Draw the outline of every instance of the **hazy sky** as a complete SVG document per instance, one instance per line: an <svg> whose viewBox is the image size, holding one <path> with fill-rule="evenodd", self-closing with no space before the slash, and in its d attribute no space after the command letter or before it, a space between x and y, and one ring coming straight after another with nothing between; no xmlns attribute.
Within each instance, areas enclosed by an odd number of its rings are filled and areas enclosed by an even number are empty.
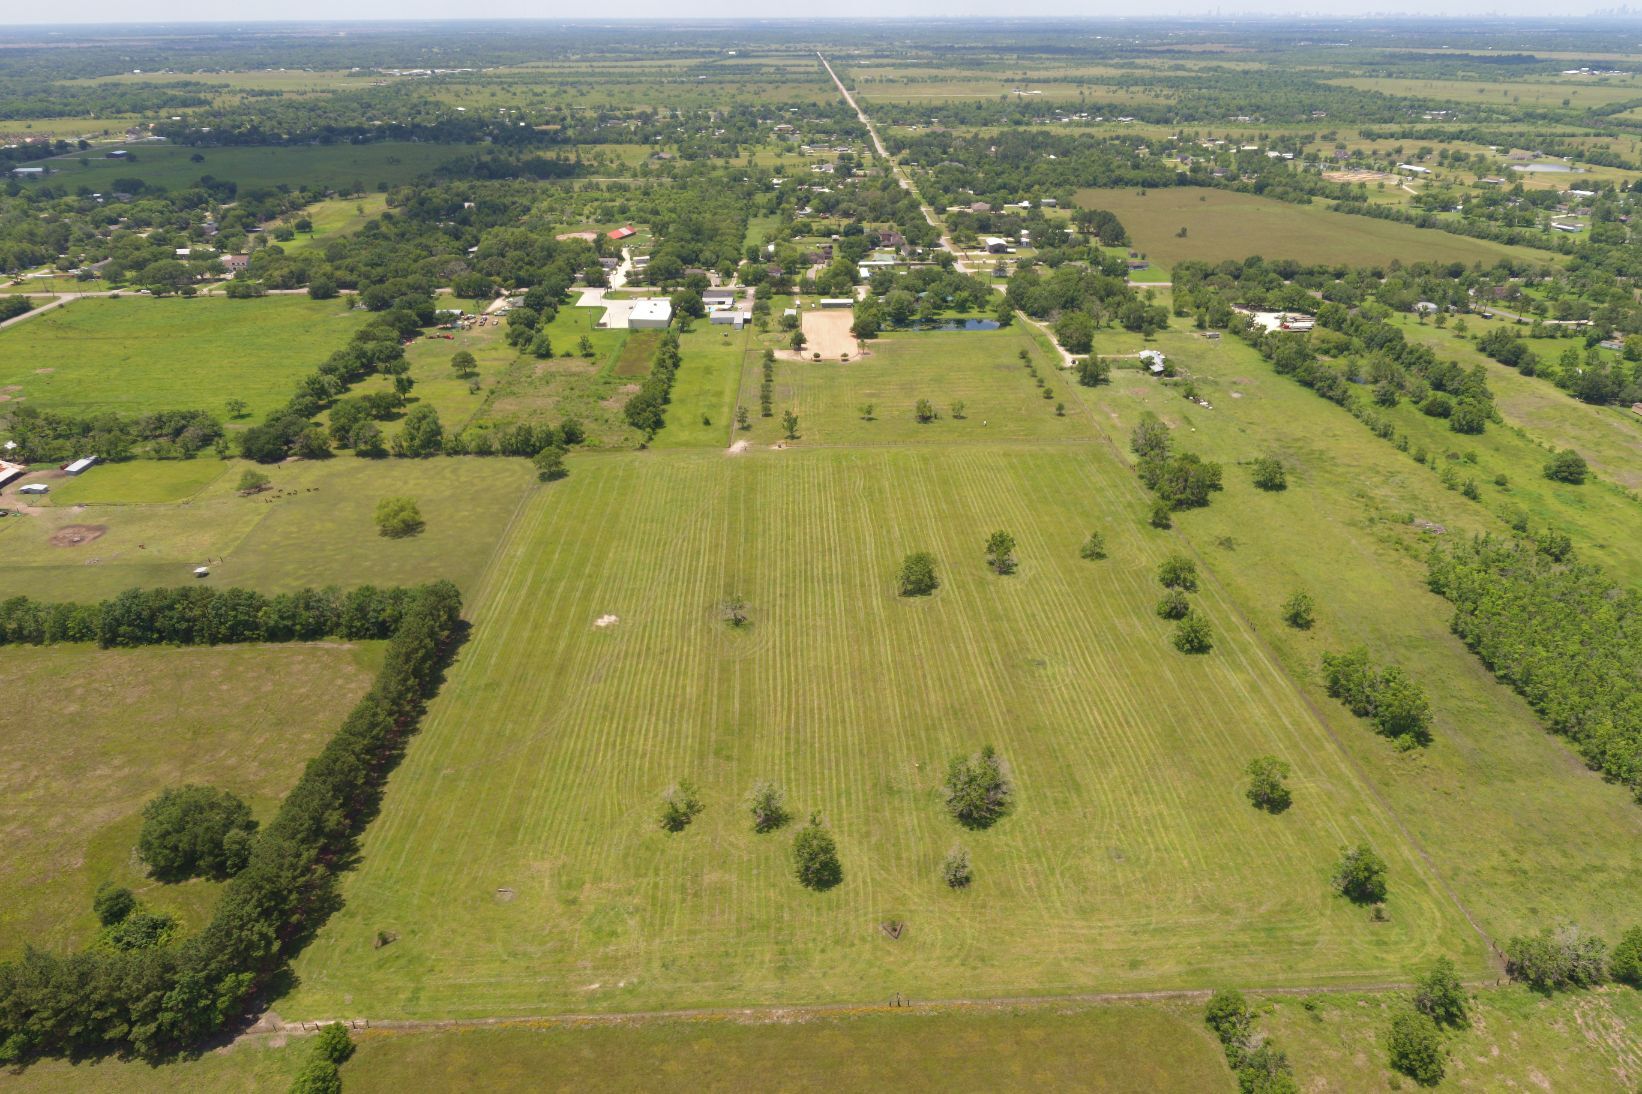
<svg viewBox="0 0 1642 1094"><path fill-rule="evenodd" d="M63 5L17 1L0 10L0 25L255 21L450 19L468 17L492 19L565 19L654 18L676 20L698 14L718 21L728 17L791 18L851 18L985 16L1020 18L1040 15L1091 18L1136 16L1154 18L1174 16L1304 14L1333 18L1408 10L1407 0L1335 0L1324 5L1315 0L1165 0L1161 3L1127 0L1089 4L1083 0L1026 0L1001 7L993 0L843 0L774 9L764 0L728 0L687 11L674 0L611 0L597 5L533 0L491 0L465 7L438 0L237 0L225 5L219 0L73 0ZM1550 7L1541 0L1434 0L1411 9L1418 15L1512 16L1563 17L1620 7L1624 0L1579 0Z"/></svg>

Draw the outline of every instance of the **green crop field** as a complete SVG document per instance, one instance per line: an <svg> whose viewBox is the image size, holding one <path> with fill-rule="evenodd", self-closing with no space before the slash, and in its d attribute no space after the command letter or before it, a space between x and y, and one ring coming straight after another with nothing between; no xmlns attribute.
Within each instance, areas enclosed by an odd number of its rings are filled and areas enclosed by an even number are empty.
<svg viewBox="0 0 1642 1094"><path fill-rule="evenodd" d="M1456 538L1506 527L1491 511L1443 488L1436 475L1372 434L1346 412L1275 373L1254 352L1228 336L1213 344L1180 332L1156 340L1175 364L1188 370L1212 411L1184 401L1179 392L1131 370L1115 372L1110 388L1078 389L1115 446L1123 446L1140 411L1151 408L1173 426L1182 447L1225 463L1227 487L1207 509L1179 515L1177 532L1212 569L1233 602L1327 714L1341 716L1340 739L1481 925L1497 940L1561 917L1616 935L1634 916L1629 895L1642 885L1642 863L1623 849L1642 837L1642 817L1628 794L1585 769L1571 749L1548 733L1520 699L1493 679L1449 632L1450 606L1424 588L1424 558L1435 537L1410 525L1410 518L1426 519ZM1320 653L1358 644L1396 661L1430 690L1436 720L1433 744L1416 754L1399 753L1323 693L1317 682ZM1241 464L1268 452L1288 463L1290 487L1276 496L1253 488ZM1304 633L1281 625L1277 607L1294 589L1308 589L1318 602L1318 625Z"/></svg>
<svg viewBox="0 0 1642 1094"><path fill-rule="evenodd" d="M337 301L317 302L293 295L249 300L124 297L80 300L0 332L0 392L43 409L76 414L107 412L134 414L163 410L203 409L223 417L226 399L243 399L250 415L259 416L287 402L298 382L367 320Z"/></svg>
<svg viewBox="0 0 1642 1094"><path fill-rule="evenodd" d="M259 818L268 818L307 760L335 730L337 711L364 692L375 670L377 644L353 648L339 644L181 649L8 648L5 652L7 716L0 731L0 835L8 850L0 862L0 881L9 896L0 906L0 951L12 957L25 943L60 951L88 942L98 926L90 902L97 885L107 880L130 887L146 905L177 915L189 930L208 917L219 887L203 879L168 885L151 881L133 853L144 803L165 788L190 782L224 786L244 798Z"/></svg>
<svg viewBox="0 0 1642 1094"><path fill-rule="evenodd" d="M878 997L900 989L925 997L1193 984L1227 977L1321 983L1380 979L1443 951L1481 969L1481 946L1248 626L1213 588L1202 594L1219 642L1205 658L1177 654L1152 609L1167 539L1140 527L1140 488L1113 459L1086 446L949 446L863 451L620 454L575 459L570 479L539 493L471 608L476 626L365 840L362 867L345 881L346 906L298 960L299 986L283 1014L460 1015ZM839 834L846 880L829 894L807 893L790 877L788 833L754 837L738 800L759 777L782 782L801 816L818 810ZM941 811L937 786L946 760L993 741L1011 761L1021 790L1018 812L986 833L963 833ZM1326 884L1341 843L1364 838L1392 861L1391 922L1374 926ZM1265 751L1289 757L1301 787L1294 810L1276 819L1252 810L1239 791L1241 766ZM681 777L700 783L709 809L686 833L666 835L653 820L659 794ZM900 601L890 578L902 553L925 547L939 557L944 586L930 601ZM999 579L981 565L981 539L998 526L1020 537L1022 572ZM954 894L938 880L940 857L960 839L977 859L974 890ZM716 608L728 596L745 597L754 622L731 634ZM1114 557L1096 565L1076 557L1083 536L1103 527ZM889 919L908 924L899 942L878 929ZM379 929L400 937L380 951L370 941Z"/></svg>
<svg viewBox="0 0 1642 1094"><path fill-rule="evenodd" d="M73 189L83 185L98 191L114 190L115 179L136 178L151 186L176 190L193 184L205 174L246 187L300 186L346 190L358 187L373 190L405 183L449 161L472 153L464 145L385 141L359 145L347 144L276 146L241 146L199 149L181 145L142 143L122 146L132 153L128 160L106 160L103 145L81 154L41 161L53 171L52 181Z"/></svg>
<svg viewBox="0 0 1642 1094"><path fill-rule="evenodd" d="M29 595L80 601L110 597L127 588L165 586L195 581L193 567L210 563L210 584L243 586L269 592L329 584L409 584L446 577L471 590L535 478L523 461L470 458L378 461L343 455L324 462L301 461L259 468L273 479L270 490L247 498L235 494L243 463L149 461L95 467L66 487L90 504L56 504L32 517L0 519L0 547L8 561L0 571L0 595ZM404 539L382 538L371 521L377 499L393 494L416 498L427 524L423 533ZM225 470L202 485L196 472L214 466ZM173 504L136 500L179 496Z"/></svg>
<svg viewBox="0 0 1642 1094"><path fill-rule="evenodd" d="M1495 262L1508 256L1540 263L1552 261L1551 253L1489 242L1388 221L1333 213L1323 204L1297 205L1248 194L1195 187L1175 187L1142 191L1130 189L1079 190L1077 204L1114 213L1129 232L1133 248L1166 267L1188 258L1212 262L1258 255L1268 259L1289 258L1308 263L1388 264L1395 259L1403 262L1428 261ZM1176 235L1182 227L1188 230L1185 238Z"/></svg>

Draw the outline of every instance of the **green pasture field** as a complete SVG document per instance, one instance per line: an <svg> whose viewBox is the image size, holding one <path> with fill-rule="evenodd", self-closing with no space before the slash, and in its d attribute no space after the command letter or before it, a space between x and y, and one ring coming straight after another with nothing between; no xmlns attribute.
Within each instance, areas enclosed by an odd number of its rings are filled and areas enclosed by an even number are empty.
<svg viewBox="0 0 1642 1094"><path fill-rule="evenodd" d="M181 502L193 497L241 465L213 458L196 458L161 462L144 460L99 464L76 478L62 478L52 483L50 492L42 501L55 507L76 507L86 505L131 505Z"/></svg>
<svg viewBox="0 0 1642 1094"><path fill-rule="evenodd" d="M353 233L386 210L386 196L379 194L371 194L352 198L337 198L317 202L285 219L293 224L297 219L306 218L312 223L313 232L299 232L292 241L276 244L288 253L296 253L316 245L322 246L335 238Z"/></svg>
<svg viewBox="0 0 1642 1094"><path fill-rule="evenodd" d="M1268 259L1287 258L1309 263L1387 264L1391 261L1453 261L1493 263L1506 256L1544 263L1556 260L1549 252L1504 245L1389 221L1333 213L1323 204L1303 206L1230 191L1198 187L1175 187L1149 190L1119 189L1081 190L1075 198L1080 206L1104 208L1115 214L1129 232L1133 248L1166 267L1189 258L1213 262L1259 254ZM1175 235L1182 226L1189 230L1186 239Z"/></svg>
<svg viewBox="0 0 1642 1094"><path fill-rule="evenodd" d="M725 447L732 432L737 395L746 367L756 367L752 350L758 337L750 325L739 332L698 319L680 341L681 365L676 373L663 428L651 444L657 449L700 446ZM757 416L756 392L749 414Z"/></svg>
<svg viewBox="0 0 1642 1094"><path fill-rule="evenodd" d="M563 305L546 329L556 356L547 360L514 353L499 372L485 379L481 403L471 411L476 422L500 425L519 421L555 424L572 415L583 422L590 447L627 447L641 439L621 415L627 396L638 389L635 378L616 375L615 369L630 332L596 328L603 309ZM594 358L561 355L575 352L583 335L593 343ZM511 352L504 341L497 341L497 362L504 351ZM460 393L467 399L465 384ZM449 372L447 356L443 367Z"/></svg>
<svg viewBox="0 0 1642 1094"><path fill-rule="evenodd" d="M189 186L205 175L236 182L242 187L305 186L344 189L357 185L372 190L403 184L453 159L473 154L472 145L383 141L366 144L206 147L152 143L118 145L132 151L130 160L105 159L105 146L41 162L53 171L52 181L70 188L86 185L95 190L110 190L116 178L137 178L152 186L174 189ZM191 159L196 153L204 157L197 163Z"/></svg>
<svg viewBox="0 0 1642 1094"><path fill-rule="evenodd" d="M1526 107L1556 107L1567 103L1572 109L1589 108L1642 97L1642 84L1632 79L1615 83L1611 78L1601 83L1574 79L1542 82L1514 81L1481 81L1380 77L1330 78L1329 83L1392 96L1446 101L1471 107L1510 104Z"/></svg>
<svg viewBox="0 0 1642 1094"><path fill-rule="evenodd" d="M534 479L533 469L517 459L450 458L366 460L343 454L323 462L301 461L256 468L273 479L270 490L250 497L237 496L236 485L248 462L142 462L94 467L72 484L86 499L184 497L176 503L54 505L35 514L0 519L0 549L8 563L0 569L0 596L27 595L81 601L110 597L127 588L192 584L194 567L209 563L211 584L275 592L322 585L410 584L448 577L470 594ZM415 498L427 523L424 532L402 540L380 537L372 520L377 500L389 495ZM89 527L78 543L56 546L52 538L68 526ZM199 466L222 466L225 472L199 488Z"/></svg>
<svg viewBox="0 0 1642 1094"><path fill-rule="evenodd" d="M1623 1091L1633 1089L1642 1073L1642 993L1620 986L1543 996L1520 986L1480 991L1473 998L1473 1021L1470 1028L1444 1036L1449 1055L1441 1090ZM1384 1042L1393 1009L1407 999L1393 994L1369 996L1268 997L1258 1000L1261 1012L1255 1024L1287 1052L1301 1089L1359 1094L1414 1088L1412 1081L1389 1070Z"/></svg>
<svg viewBox="0 0 1642 1094"><path fill-rule="evenodd" d="M62 81L71 85L123 84L134 83L161 85L181 83L199 83L223 86L232 90L269 90L291 93L364 89L375 84L396 82L390 77L350 77L345 70L313 70L293 68L202 72L154 72L128 73Z"/></svg>
<svg viewBox="0 0 1642 1094"><path fill-rule="evenodd" d="M128 415L164 410L206 410L223 419L227 399L238 398L247 403L247 414L256 418L288 401L299 381L366 322L366 316L337 301L315 302L299 296L272 296L249 300L124 297L79 300L0 332L0 391L42 409L81 415L112 411Z"/></svg>
<svg viewBox="0 0 1642 1094"><path fill-rule="evenodd" d="M1024 323L995 331L891 332L869 342L869 355L844 363L776 360L772 418L760 417L761 354L751 354L741 379L741 404L748 407L752 429L735 435L761 445L783 440L781 416L789 408L800 418L799 444L866 444L1048 440L1071 441L1089 436L1068 387L1075 382L1033 338ZM1026 350L1055 398L1044 399L1017 355ZM928 398L940 414L937 421L920 425L913 416L918 399ZM874 404L873 420L864 420L859 409L866 403ZM966 403L964 418L953 417L953 403ZM1054 414L1057 402L1067 405L1067 417ZM772 332L764 341L784 345L783 338Z"/></svg>
<svg viewBox="0 0 1642 1094"><path fill-rule="evenodd" d="M1445 331L1404 317L1399 322L1409 340L1425 343L1446 358L1455 360L1468 368L1481 362L1488 370L1488 383L1495 396L1496 407L1507 422L1522 429L1539 444L1574 448L1584 456L1598 476L1630 490L1642 490L1642 467L1636 456L1642 441L1642 416L1626 407L1601 407L1583 403L1542 377L1528 377L1487 357L1449 326ZM1555 338L1528 342L1541 357L1555 360L1566 346L1583 344ZM1473 335L1510 321L1491 322L1476 316L1465 317Z"/></svg>
<svg viewBox="0 0 1642 1094"><path fill-rule="evenodd" d="M186 931L197 930L209 916L220 886L204 879L166 885L150 879L134 852L144 804L163 789L192 782L224 787L242 796L265 822L308 760L335 730L342 712L369 687L381 646L375 642L357 647L339 644L301 644L211 648L102 650L87 646L6 647L6 698L0 745L8 761L0 768L0 837L8 850L0 862L0 880L9 895L0 906L0 951L14 957L26 944L59 952L90 942L98 927L90 905L97 885L107 880L131 888L145 905L177 915ZM59 600L63 593L51 585L34 591L40 597Z"/></svg>
<svg viewBox="0 0 1642 1094"><path fill-rule="evenodd" d="M1451 605L1426 589L1424 558L1433 545L1483 532L1508 532L1490 510L1444 488L1435 474L1371 433L1346 412L1273 371L1255 352L1228 336L1213 344L1183 332L1169 332L1153 343L1187 371L1213 410L1188 403L1179 391L1134 370L1115 371L1109 387L1077 389L1114 447L1126 452L1129 433L1141 410L1151 408L1173 427L1177 445L1224 464L1226 486L1207 509L1176 514L1174 539L1212 569L1218 585L1329 721L1356 763L1414 836L1472 915L1496 941L1565 917L1614 938L1636 918L1632 895L1642 884L1642 862L1629 850L1642 835L1642 813L1627 793L1586 769L1571 748L1548 732L1521 699L1493 678L1450 632ZM1359 644L1402 667L1427 687L1435 716L1434 741L1427 749L1402 754L1324 693L1319 681L1319 656ZM1268 452L1285 460L1289 489L1272 495L1252 487L1246 464ZM1302 633L1279 620L1281 602L1299 588L1317 600L1317 625ZM1415 517L1447 528L1440 537L1408 523ZM1102 351L1125 352L1138 348L1138 344L1102 342Z"/></svg>
<svg viewBox="0 0 1642 1094"><path fill-rule="evenodd" d="M570 478L539 492L469 608L475 626L363 842L361 867L344 879L345 905L296 962L298 989L278 1006L285 1017L494 1015L810 1001L1010 995L1233 982L1371 983L1447 952L1473 973L1484 968L1481 947L1248 625L1212 586L1198 598L1218 634L1211 655L1179 655L1153 610L1167 538L1143 526L1144 498L1131 473L1090 445L969 445L853 450L600 454L572 457ZM830 893L806 892L790 876L791 831L753 836L739 799L758 778L782 783L799 818L819 810L839 838L845 881ZM992 741L1010 762L1019 788L1017 811L988 832L963 832L941 810L938 787L946 760ZM1391 861L1390 922L1381 924L1332 893L1327 880L1342 843L1371 842ZM1241 794L1243 765L1269 751L1295 764L1296 806L1278 818L1255 812ZM654 821L659 795L678 778L698 782L708 809L686 832L669 836ZM897 598L892 575L903 554L934 551L944 586L928 601ZM1019 537L1020 573L1000 579L982 565L982 539L1000 526ZM975 856L976 884L956 893L940 882L939 861L959 841ZM743 596L753 622L737 633L720 621L719 604ZM1077 548L1093 529L1103 529L1112 557L1086 563ZM898 942L879 928L892 919L908 925ZM393 946L373 948L377 930L397 933Z"/></svg>
<svg viewBox="0 0 1642 1094"><path fill-rule="evenodd" d="M66 293L101 292L110 289L108 283L100 279L83 281L71 276L55 276L47 278L29 278L20 282L6 281L0 284L0 293L23 295Z"/></svg>

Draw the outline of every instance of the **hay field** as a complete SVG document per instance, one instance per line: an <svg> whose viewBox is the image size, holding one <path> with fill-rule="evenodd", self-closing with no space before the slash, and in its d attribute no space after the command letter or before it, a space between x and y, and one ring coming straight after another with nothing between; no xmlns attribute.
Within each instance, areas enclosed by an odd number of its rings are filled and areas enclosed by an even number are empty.
<svg viewBox="0 0 1642 1094"><path fill-rule="evenodd" d="M176 914L190 932L208 919L220 886L202 879L168 885L152 881L133 854L144 804L161 790L191 782L226 787L244 798L261 820L269 818L310 757L334 731L342 710L365 692L375 671L380 644L320 643L216 648L104 650L83 646L5 648L6 715L0 722L0 829L0 880L9 895L0 905L0 951L12 957L25 943L57 951L87 943L98 928L90 904L97 885L106 880L132 888L144 904Z"/></svg>
<svg viewBox="0 0 1642 1094"><path fill-rule="evenodd" d="M924 998L1243 982L1349 983L1377 979L1445 952L1480 970L1481 948L1246 624L1211 584L1200 598L1220 637L1210 656L1177 654L1152 609L1159 592L1153 570L1170 543L1138 520L1145 504L1129 472L1087 446L932 446L866 451L617 454L578 460L570 479L540 492L470 610L476 625L365 839L361 867L344 880L346 906L296 962L300 987L279 1007L284 1015L452 1016L887 997L897 989ZM839 836L845 882L827 894L805 892L790 877L790 832L754 837L738 801L757 778L783 783L800 815L819 809ZM1011 760L1019 786L1018 811L986 833L963 833L940 809L938 783L946 760L992 741ZM1378 925L1330 892L1327 877L1341 845L1365 838L1392 861L1391 922ZM1296 765L1297 806L1278 818L1254 812L1240 792L1242 766L1269 751ZM709 808L686 833L668 836L654 822L658 795L681 777L699 782ZM891 573L906 550L934 550L945 585L927 602L895 597ZM1020 538L1021 573L998 579L982 566L980 542L996 526ZM940 858L960 839L976 857L976 886L955 894L938 879ZM745 633L726 630L716 608L727 596L744 596L754 621ZM1097 565L1077 558L1078 543L1096 526L1105 530L1113 557ZM908 925L899 942L879 930L891 918ZM370 940L386 928L400 940L379 951Z"/></svg>
<svg viewBox="0 0 1642 1094"><path fill-rule="evenodd" d="M350 311L344 301L313 301L294 295L242 300L209 297L160 299L123 297L79 300L0 332L0 392L40 408L78 415L112 411L128 415L164 410L206 410L224 419L226 399L240 398L255 419L287 402L299 381L368 321L364 313Z"/></svg>
<svg viewBox="0 0 1642 1094"><path fill-rule="evenodd" d="M1144 191L1129 189L1082 190L1076 195L1077 204L1112 211L1127 228L1134 248L1156 263L1170 265L1189 258L1213 262L1259 255L1268 259L1289 258L1308 263L1386 264L1392 261L1452 261L1492 263L1509 256L1545 262L1554 260L1548 252L1504 245L1388 221L1332 213L1322 203L1304 206L1228 191L1196 187L1177 187ZM1183 226L1189 233L1184 239L1176 234Z"/></svg>

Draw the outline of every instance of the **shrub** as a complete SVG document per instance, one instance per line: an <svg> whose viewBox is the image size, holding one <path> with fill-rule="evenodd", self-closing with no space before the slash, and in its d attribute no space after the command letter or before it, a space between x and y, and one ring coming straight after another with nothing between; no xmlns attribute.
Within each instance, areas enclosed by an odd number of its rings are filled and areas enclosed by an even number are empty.
<svg viewBox="0 0 1642 1094"><path fill-rule="evenodd" d="M355 1047L346 1027L338 1023L332 1023L323 1027L315 1039L313 1046L313 1052L316 1057L323 1058L338 1066L347 1061L353 1054Z"/></svg>
<svg viewBox="0 0 1642 1094"><path fill-rule="evenodd" d="M1604 982L1608 975L1606 944L1599 938L1587 934L1573 924L1563 924L1554 929L1547 928L1532 936L1515 936L1505 946L1507 970L1510 975L1537 990L1546 992L1571 987L1590 987Z"/></svg>
<svg viewBox="0 0 1642 1094"><path fill-rule="evenodd" d="M1609 971L1614 980L1642 989L1642 925L1628 929L1613 950L1609 963Z"/></svg>
<svg viewBox="0 0 1642 1094"><path fill-rule="evenodd" d="M134 911L137 904L134 894L127 888L114 886L108 882L103 882L96 891L93 901L93 910L102 926L111 926L122 921Z"/></svg>
<svg viewBox="0 0 1642 1094"><path fill-rule="evenodd" d="M1098 531L1091 533L1080 549L1080 558L1087 560L1099 560L1107 558L1107 554L1102 533Z"/></svg>
<svg viewBox="0 0 1642 1094"><path fill-rule="evenodd" d="M1222 989L1214 992L1206 1005L1205 1022L1223 1044L1240 1043L1248 1037L1252 1024L1252 1015L1241 992L1234 989Z"/></svg>
<svg viewBox="0 0 1642 1094"><path fill-rule="evenodd" d="M167 944L174 934L177 926L176 920L168 915L139 909L132 912L118 922L104 928L99 937L100 943L112 949L125 952L148 950Z"/></svg>
<svg viewBox="0 0 1642 1094"><path fill-rule="evenodd" d="M1176 628L1172 641L1176 649L1183 653L1194 654L1207 653L1212 647L1212 632L1206 619L1199 613L1191 609L1177 621Z"/></svg>
<svg viewBox="0 0 1642 1094"><path fill-rule="evenodd" d="M1010 533L1000 530L991 534L986 541L985 550L988 566L1001 576L1013 573L1017 566L1014 554L1016 544L1014 538Z"/></svg>
<svg viewBox="0 0 1642 1094"><path fill-rule="evenodd" d="M901 596L922 596L931 594L938 586L934 556L927 552L913 552L905 557L898 573L898 584Z"/></svg>
<svg viewBox="0 0 1642 1094"><path fill-rule="evenodd" d="M1188 558L1179 554L1170 554L1159 566L1158 579L1166 588L1179 589L1189 592L1197 592L1198 586L1195 564Z"/></svg>
<svg viewBox="0 0 1642 1094"><path fill-rule="evenodd" d="M973 829L986 829L1007 814L1012 804L1013 789L1005 763L990 744L974 756L954 758L949 764L945 781L947 810L963 826Z"/></svg>
<svg viewBox="0 0 1642 1094"><path fill-rule="evenodd" d="M842 872L834 839L828 830L822 825L819 814L812 814L809 824L797 833L793 847L795 873L800 883L807 888L818 891L830 889L842 881Z"/></svg>
<svg viewBox="0 0 1642 1094"><path fill-rule="evenodd" d="M918 399L915 406L915 420L921 424L927 424L935 420L938 416L931 402L926 399Z"/></svg>
<svg viewBox="0 0 1642 1094"><path fill-rule="evenodd" d="M1297 591L1284 602L1281 615L1285 623L1297 629L1307 630L1314 624L1314 604L1312 598L1305 591Z"/></svg>
<svg viewBox="0 0 1642 1094"><path fill-rule="evenodd" d="M1386 863L1370 848L1365 844L1344 851L1333 877L1333 885L1337 892L1356 903L1380 903L1386 898Z"/></svg>
<svg viewBox="0 0 1642 1094"><path fill-rule="evenodd" d="M1450 959L1444 957L1437 960L1427 974L1416 981L1413 1003L1416 1009L1440 1025L1459 1028L1469 1026L1468 1007L1465 990Z"/></svg>
<svg viewBox="0 0 1642 1094"><path fill-rule="evenodd" d="M1251 782L1246 794L1253 805L1270 813L1280 813L1289 807L1292 800L1291 793L1285 782L1291 771L1287 763L1275 757L1263 756L1252 760L1245 770Z"/></svg>
<svg viewBox="0 0 1642 1094"><path fill-rule="evenodd" d="M413 498L398 496L382 498L377 504L374 518L380 535L390 538L403 538L419 533L425 526L417 504Z"/></svg>
<svg viewBox="0 0 1642 1094"><path fill-rule="evenodd" d="M1169 620L1178 620L1184 617L1190 610L1190 604L1186 596L1180 589L1170 588L1159 601L1156 607L1156 612L1161 618Z"/></svg>
<svg viewBox="0 0 1642 1094"><path fill-rule="evenodd" d="M1149 523L1155 528L1166 530L1172 527L1172 510L1167 502L1160 498L1152 503L1149 514Z"/></svg>
<svg viewBox="0 0 1642 1094"><path fill-rule="evenodd" d="M945 857L942 867L942 876L948 886L955 889L967 887L972 882L972 868L968 851L960 845L954 845Z"/></svg>
<svg viewBox="0 0 1642 1094"><path fill-rule="evenodd" d="M1545 477L1551 480L1573 484L1583 484L1589 471L1585 459L1572 449L1562 449L1545 464L1544 471Z"/></svg>
<svg viewBox="0 0 1642 1094"><path fill-rule="evenodd" d="M1321 662L1327 693L1343 702L1356 716L1371 718L1380 732L1393 739L1403 749L1429 744L1431 711L1422 687L1393 665L1379 670L1369 660L1366 649L1359 647L1342 654L1324 654Z"/></svg>
<svg viewBox="0 0 1642 1094"><path fill-rule="evenodd" d="M1286 489L1286 469L1278 458L1271 456L1263 456L1253 460L1252 471L1253 483L1260 489L1268 491L1281 491Z"/></svg>
<svg viewBox="0 0 1642 1094"><path fill-rule="evenodd" d="M157 878L174 881L193 876L224 877L237 872L245 862L250 845L241 837L232 837L237 831L248 835L258 827L245 803L232 793L203 786L187 785L165 791L145 806L138 842L138 853Z"/></svg>
<svg viewBox="0 0 1642 1094"><path fill-rule="evenodd" d="M774 784L768 781L758 781L749 792L746 803L752 818L754 831L762 834L778 829L787 823L789 816L782 791Z"/></svg>
<svg viewBox="0 0 1642 1094"><path fill-rule="evenodd" d="M670 832L679 832L686 828L704 808L694 785L686 780L682 780L664 793L659 815L660 827Z"/></svg>
<svg viewBox="0 0 1642 1094"><path fill-rule="evenodd" d="M1446 1052L1436 1025L1430 1016L1411 1008L1401 1010L1392 1018L1387 1039L1388 1063L1395 1070L1407 1075L1421 1085L1434 1086L1444 1077Z"/></svg>
<svg viewBox="0 0 1642 1094"><path fill-rule="evenodd" d="M243 496L247 496L258 493L267 488L271 481L269 475L250 469L246 469L240 478L236 488L238 493Z"/></svg>

